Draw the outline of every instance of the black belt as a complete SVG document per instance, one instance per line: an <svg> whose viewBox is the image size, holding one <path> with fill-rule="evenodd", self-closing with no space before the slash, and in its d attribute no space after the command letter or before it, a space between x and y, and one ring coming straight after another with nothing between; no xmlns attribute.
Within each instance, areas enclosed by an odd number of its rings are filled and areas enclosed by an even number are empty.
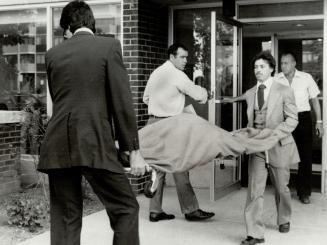
<svg viewBox="0 0 327 245"><path fill-rule="evenodd" d="M298 112L298 115L304 115L312 112L310 111L301 111L303 112Z"/></svg>
<svg viewBox="0 0 327 245"><path fill-rule="evenodd" d="M304 120L312 118L311 117L311 111L301 111L303 112L298 112L298 119L301 120L299 119Z"/></svg>

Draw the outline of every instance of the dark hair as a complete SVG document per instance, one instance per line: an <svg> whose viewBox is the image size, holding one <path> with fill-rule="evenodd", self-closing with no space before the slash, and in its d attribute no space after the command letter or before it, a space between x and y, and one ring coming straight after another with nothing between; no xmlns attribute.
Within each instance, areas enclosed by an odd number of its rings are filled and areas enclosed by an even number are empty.
<svg viewBox="0 0 327 245"><path fill-rule="evenodd" d="M95 33L95 21L92 10L88 4L81 0L74 0L66 5L63 9L61 14L60 23L61 28L65 29L69 29L73 34L78 28L85 27L86 27L90 29Z"/></svg>
<svg viewBox="0 0 327 245"><path fill-rule="evenodd" d="M175 43L170 46L169 47L167 51L168 57L169 58L171 54L175 56L177 55L177 50L180 48L184 49L185 51L189 51L188 50L183 44L179 43Z"/></svg>
<svg viewBox="0 0 327 245"><path fill-rule="evenodd" d="M274 58L270 52L271 51L263 51L259 53L253 58L252 62L252 66L254 69L254 65L257 60L261 59L267 61L269 65L273 70L271 74L273 76L275 72L276 64L276 62Z"/></svg>
<svg viewBox="0 0 327 245"><path fill-rule="evenodd" d="M296 57L294 53L290 51L286 51L281 54L281 58L288 55L292 57L295 62L297 62Z"/></svg>

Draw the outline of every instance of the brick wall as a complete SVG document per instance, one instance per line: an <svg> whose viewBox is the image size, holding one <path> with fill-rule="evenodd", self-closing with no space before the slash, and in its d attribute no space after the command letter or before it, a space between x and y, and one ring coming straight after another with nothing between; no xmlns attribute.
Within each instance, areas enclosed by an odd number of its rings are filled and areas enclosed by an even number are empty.
<svg viewBox="0 0 327 245"><path fill-rule="evenodd" d="M3 194L10 193L16 191L20 189L20 179L18 174L19 162L20 137L20 132L21 128L20 124L14 123L8 124L0 124L0 195Z"/></svg>
<svg viewBox="0 0 327 245"><path fill-rule="evenodd" d="M123 30L124 34L123 39L123 51L124 61L128 71L130 80L133 99L137 117L138 126L140 127L144 126L148 118L147 115L147 107L142 101L144 89L149 76L152 71L166 60L166 51L168 44L168 9L157 4L152 3L148 1L134 0L124 0L123 7Z"/></svg>
<svg viewBox="0 0 327 245"><path fill-rule="evenodd" d="M168 38L168 8L163 8L151 2L142 0L123 0L123 57L129 76L134 105L137 117L137 123L139 128L142 127L146 124L148 118L147 113L147 107L142 101L143 94L146 83L152 71L166 60L166 53ZM150 174L141 177L137 177L127 173L129 180L134 192L138 194L143 192L145 183L151 179Z"/></svg>

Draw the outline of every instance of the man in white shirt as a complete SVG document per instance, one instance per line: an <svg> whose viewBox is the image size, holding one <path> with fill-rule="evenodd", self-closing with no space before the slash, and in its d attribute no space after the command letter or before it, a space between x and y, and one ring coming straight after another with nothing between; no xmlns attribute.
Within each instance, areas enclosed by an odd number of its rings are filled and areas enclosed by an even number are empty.
<svg viewBox="0 0 327 245"><path fill-rule="evenodd" d="M143 99L144 103L148 105L148 110L149 118L148 125L162 119L177 115L182 113L185 105L185 94L202 104L206 103L208 96L206 89L194 84L183 71L187 62L188 51L184 45L176 43L172 45L168 48L168 60L151 74L145 89ZM189 171L182 173L174 173L173 175L182 212L187 220L191 221L195 221L207 219L213 217L214 213L204 211L199 209L199 205L189 179ZM158 172L157 176L158 180L158 185L157 190L154 196L150 201L150 213L149 218L151 222L174 219L175 215L163 213L162 206L163 191L165 176L165 172Z"/></svg>
<svg viewBox="0 0 327 245"><path fill-rule="evenodd" d="M299 71L295 68L296 64L295 55L290 52L286 52L281 55L281 68L282 72L276 75L275 80L281 83L292 88L294 92L298 113L299 124L293 133L294 138L298 148L301 162L299 163L297 183L297 194L301 202L308 205L310 201L309 197L311 194L312 157L312 143L313 139L312 132L311 104L315 115L316 123L315 127L317 136L320 137L323 135L323 126L321 116L321 110L319 101L317 97L320 93L319 89L316 83L313 79L311 75L305 72Z"/></svg>

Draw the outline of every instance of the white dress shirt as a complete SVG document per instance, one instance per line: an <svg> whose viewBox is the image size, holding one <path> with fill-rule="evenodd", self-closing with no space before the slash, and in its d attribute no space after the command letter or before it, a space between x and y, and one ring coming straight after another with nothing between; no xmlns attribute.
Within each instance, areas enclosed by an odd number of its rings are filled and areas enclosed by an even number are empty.
<svg viewBox="0 0 327 245"><path fill-rule="evenodd" d="M270 89L273 82L273 78L271 77L266 80L267 81L261 82L257 82L256 95L255 104L255 108L258 108L258 98L257 93L260 85L262 84L266 86L266 88L264 90L264 101L266 102L269 95Z"/></svg>
<svg viewBox="0 0 327 245"><path fill-rule="evenodd" d="M162 65L152 72L148 81L144 92L143 99L144 103L148 105L148 114L160 117L167 117L176 115L181 114L185 105L185 94L200 102L205 103L207 100L207 93L206 89L194 84L188 77L184 72L176 68L172 62L168 60Z"/></svg>
<svg viewBox="0 0 327 245"><path fill-rule="evenodd" d="M275 77L276 81L287 86L289 86L293 89L295 97L296 104L298 111L299 112L308 111L312 110L310 105L309 100L314 98L318 96L320 92L318 87L316 83L310 74L308 73L295 70L295 73L291 84L290 85L288 80L282 72L277 74Z"/></svg>

